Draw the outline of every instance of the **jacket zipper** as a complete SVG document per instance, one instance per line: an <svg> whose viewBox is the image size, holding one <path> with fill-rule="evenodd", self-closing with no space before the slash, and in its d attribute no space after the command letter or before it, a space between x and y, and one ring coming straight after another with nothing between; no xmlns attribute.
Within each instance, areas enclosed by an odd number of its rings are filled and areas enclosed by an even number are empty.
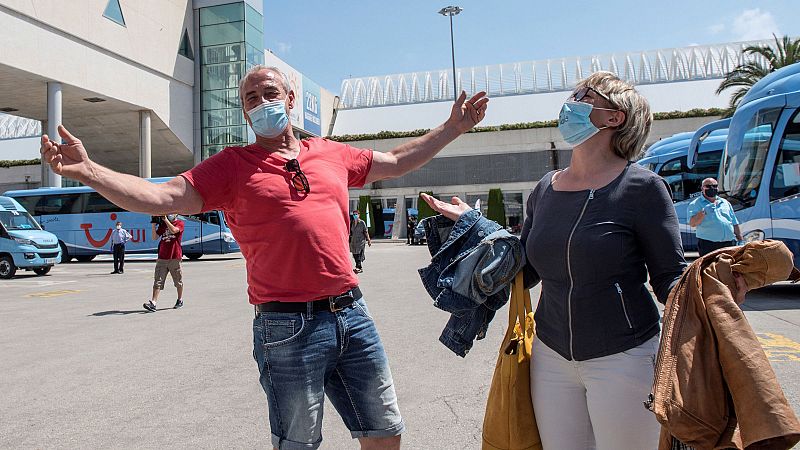
<svg viewBox="0 0 800 450"><path fill-rule="evenodd" d="M629 328L633 328L627 312L622 290L618 282L614 284L619 295L620 300L626 320L628 324Z"/></svg>
<svg viewBox="0 0 800 450"><path fill-rule="evenodd" d="M664 363L664 355L666 352L663 348L659 347L659 348L654 369L654 377L651 392L643 403L645 408L655 413L655 408L654 404L655 398L656 388L660 383L662 367ZM668 301L663 312L662 318L662 322L665 321L667 316L672 314L672 309L676 307ZM679 308L673 324L682 322L684 315L685 308ZM677 292L681 289L684 281L683 277L673 289ZM662 327L661 332L663 338L666 329Z"/></svg>
<svg viewBox="0 0 800 450"><path fill-rule="evenodd" d="M590 200L594 199L594 188L589 193L589 194L577 219L572 229L568 238L566 260L567 258L567 267L570 284L568 295L568 320L570 340L570 359L574 359L572 321L572 317L571 298L574 285L574 281L572 277L570 258L570 251L572 238L576 229L584 214Z"/></svg>

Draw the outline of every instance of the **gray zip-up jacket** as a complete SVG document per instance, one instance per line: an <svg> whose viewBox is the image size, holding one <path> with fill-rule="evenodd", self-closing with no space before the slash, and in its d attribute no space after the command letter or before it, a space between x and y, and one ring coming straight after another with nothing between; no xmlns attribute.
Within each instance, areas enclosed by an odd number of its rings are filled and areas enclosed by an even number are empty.
<svg viewBox="0 0 800 450"><path fill-rule="evenodd" d="M666 183L656 174L638 165L629 163L622 173L608 185L596 190L574 191L555 191L551 184L553 171L544 176L528 199L526 218L521 236L526 255L526 282L542 281L542 292L535 315L536 333L542 342L568 360L584 360L615 354L638 346L659 333L659 312L645 284L650 274L650 283L659 301L665 303L669 292L686 268L677 218Z"/></svg>

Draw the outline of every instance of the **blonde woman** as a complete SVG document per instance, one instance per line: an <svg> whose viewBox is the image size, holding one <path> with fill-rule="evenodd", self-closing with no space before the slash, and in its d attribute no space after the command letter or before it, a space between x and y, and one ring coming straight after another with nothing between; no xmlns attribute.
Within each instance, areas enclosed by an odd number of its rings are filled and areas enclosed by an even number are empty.
<svg viewBox="0 0 800 450"><path fill-rule="evenodd" d="M526 281L542 281L542 292L536 312L536 331L531 368L531 389L536 417L544 449L642 450L658 446L659 424L642 403L650 393L660 331L659 314L654 301L645 284L649 280L658 300L663 303L685 267L677 220L667 185L659 176L631 162L640 153L653 120L647 100L630 85L609 72L597 72L580 82L565 102L559 115L559 131L573 150L569 167L545 174L528 199L526 217L521 237L526 249ZM445 215L456 218L470 208L455 197L450 205L428 197L429 203Z"/></svg>

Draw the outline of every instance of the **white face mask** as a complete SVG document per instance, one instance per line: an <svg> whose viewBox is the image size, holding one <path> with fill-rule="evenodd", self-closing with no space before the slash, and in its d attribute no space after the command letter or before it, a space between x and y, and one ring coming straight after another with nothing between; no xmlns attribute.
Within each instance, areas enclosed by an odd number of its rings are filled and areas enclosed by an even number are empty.
<svg viewBox="0 0 800 450"><path fill-rule="evenodd" d="M120 225L116 225L116 229L119 230L123 227Z"/></svg>

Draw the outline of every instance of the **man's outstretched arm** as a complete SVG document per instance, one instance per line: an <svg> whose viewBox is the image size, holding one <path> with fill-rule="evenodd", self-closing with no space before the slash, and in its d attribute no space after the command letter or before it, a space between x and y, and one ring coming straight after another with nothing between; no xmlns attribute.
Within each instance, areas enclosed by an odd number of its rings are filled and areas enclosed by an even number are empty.
<svg viewBox="0 0 800 450"><path fill-rule="evenodd" d="M443 124L433 129L424 135L397 147L388 152L374 152L372 165L365 183L370 183L378 180L398 177L421 167L429 161L448 144L480 122L485 116L488 100L485 92L479 92L466 101L466 94L464 90L454 104L449 119Z"/></svg>
<svg viewBox="0 0 800 450"><path fill-rule="evenodd" d="M129 211L145 213L153 215L164 215L170 213L192 214L199 213L203 206L203 199L195 189L182 177L178 176L166 183L156 184L135 176L119 173L91 161L81 141L69 133L61 124L57 129L64 143L56 144L46 135L42 136L40 151L45 163L49 164L55 173L78 181L93 188L110 201L120 207Z"/></svg>

